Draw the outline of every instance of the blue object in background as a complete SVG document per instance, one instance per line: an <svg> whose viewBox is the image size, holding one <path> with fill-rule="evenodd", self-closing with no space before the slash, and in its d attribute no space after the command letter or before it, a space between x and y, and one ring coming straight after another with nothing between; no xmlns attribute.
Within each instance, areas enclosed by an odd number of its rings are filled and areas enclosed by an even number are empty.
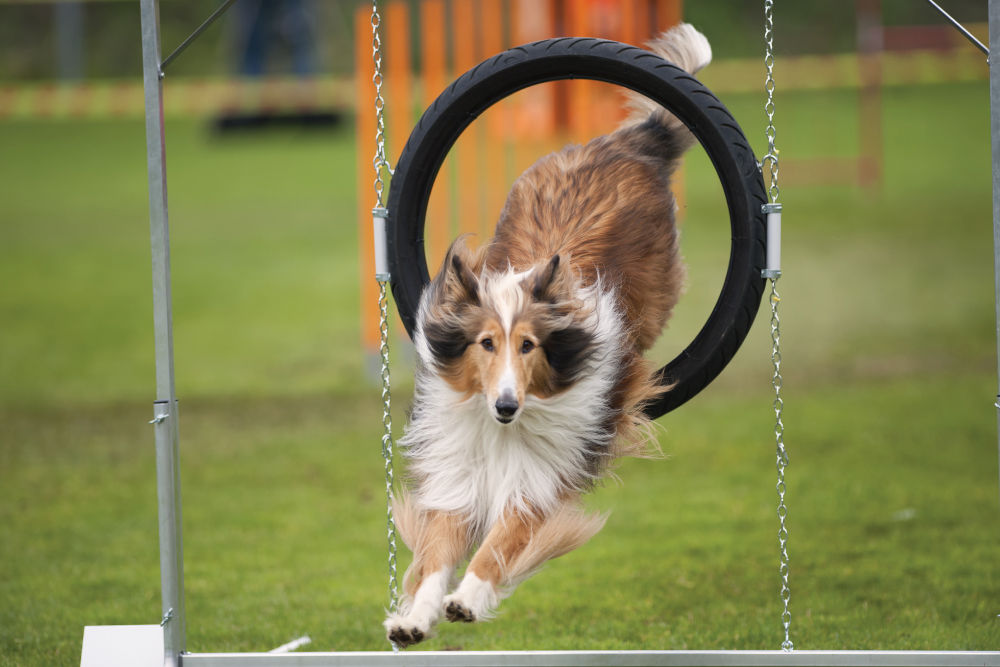
<svg viewBox="0 0 1000 667"><path fill-rule="evenodd" d="M316 72L316 42L315 38L316 8L313 0L241 0L235 4L240 40L239 68L241 73L248 76L261 76L266 73L268 60L276 44L284 44L290 56L291 72L298 76L309 76Z"/></svg>

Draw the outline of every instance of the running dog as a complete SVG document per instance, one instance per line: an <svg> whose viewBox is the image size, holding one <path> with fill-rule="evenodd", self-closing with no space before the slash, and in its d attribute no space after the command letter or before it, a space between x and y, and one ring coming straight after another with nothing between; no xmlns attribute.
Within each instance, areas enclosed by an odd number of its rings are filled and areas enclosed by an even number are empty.
<svg viewBox="0 0 1000 667"><path fill-rule="evenodd" d="M582 545L603 527L605 516L584 513L580 500L618 456L641 454L649 441L643 406L663 393L644 354L662 331L681 292L685 271L679 251L670 178L695 137L676 117L644 97L633 94L630 118L615 132L543 157L517 179L507 199L491 242L473 251L460 238L451 246L441 269L420 298L414 337L418 360L414 404L401 444L408 461L407 489L396 500L395 511L401 536L415 556L404 578L405 595L398 613L390 614L384 624L388 638L402 647L428 638L439 619L468 622L490 619L502 599L543 564ZM712 51L704 35L684 23L651 42L650 49L692 74L709 63ZM463 576L454 589L456 568L471 555Z"/></svg>

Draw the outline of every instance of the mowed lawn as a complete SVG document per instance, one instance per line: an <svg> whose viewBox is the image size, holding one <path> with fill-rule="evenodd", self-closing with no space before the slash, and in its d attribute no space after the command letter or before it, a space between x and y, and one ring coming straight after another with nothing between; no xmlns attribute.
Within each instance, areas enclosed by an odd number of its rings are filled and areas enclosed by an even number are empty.
<svg viewBox="0 0 1000 667"><path fill-rule="evenodd" d="M988 100L983 84L887 89L884 93L885 175L882 190L796 186L793 167L782 170L785 236L781 307L791 569L792 638L799 649L1000 649L1000 540ZM380 623L387 597L380 403L361 348L353 134L349 126L330 133L284 132L217 138L195 120L167 121L177 383L180 405L188 650L196 651L266 650L307 633L313 650L386 650ZM154 450L151 426L154 380L144 132L140 121L74 122L0 122L0 665L77 664L84 625L156 623L160 615ZM691 403L660 420L662 459L627 461L589 503L612 514L603 533L523 585L490 624L443 627L426 649L779 648L781 636L770 350L766 303L745 346L723 375ZM728 246L718 186L704 156L693 155L686 172L685 253L692 263L689 292L657 356L684 345L710 310ZM781 157L849 156L857 150L857 111L853 92L789 93L777 99ZM413 381L404 340L393 339L396 425L400 430ZM736 95L726 100L759 151L763 134L762 98Z"/></svg>

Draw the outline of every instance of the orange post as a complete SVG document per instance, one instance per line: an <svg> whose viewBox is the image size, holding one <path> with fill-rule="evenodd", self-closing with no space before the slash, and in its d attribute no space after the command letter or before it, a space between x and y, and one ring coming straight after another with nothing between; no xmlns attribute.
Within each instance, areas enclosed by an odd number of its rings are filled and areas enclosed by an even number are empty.
<svg viewBox="0 0 1000 667"><path fill-rule="evenodd" d="M409 9L407 3L401 0L392 0L386 6L382 29L382 42L384 54L385 78L384 95L386 102L384 109L387 137L387 157L392 165L396 162L410 133L413 122L413 84L411 54ZM401 320L395 316L395 330L399 332L403 331Z"/></svg>
<svg viewBox="0 0 1000 667"><path fill-rule="evenodd" d="M655 31L654 19L655 11L655 0L641 0L637 10L635 25L636 43L637 46L643 46L653 35Z"/></svg>
<svg viewBox="0 0 1000 667"><path fill-rule="evenodd" d="M650 39L682 21L682 0L655 0L655 22L649 35ZM687 202L686 193L686 165L682 162L681 167L674 173L671 189L674 195L677 207L677 218L682 222L686 215Z"/></svg>
<svg viewBox="0 0 1000 667"><path fill-rule="evenodd" d="M656 32L662 31L682 21L682 4L681 0L656 0L656 24L654 28Z"/></svg>
<svg viewBox="0 0 1000 667"><path fill-rule="evenodd" d="M422 88L424 107L429 106L433 101L444 89L446 85L445 73L446 65L445 8L444 0L425 0L420 3L421 50L423 66Z"/></svg>
<svg viewBox="0 0 1000 667"><path fill-rule="evenodd" d="M401 152L412 127L413 92L409 12L407 4L399 0L394 0L385 7L384 36L383 43L386 53L387 80L387 98L393 103L386 106L390 161L394 162Z"/></svg>
<svg viewBox="0 0 1000 667"><path fill-rule="evenodd" d="M594 137L593 122L596 83L585 79L573 80L570 92L570 137L572 141L582 144ZM566 19L569 26L569 34L576 36L591 36L595 33L592 23L592 0L566 0L567 15Z"/></svg>
<svg viewBox="0 0 1000 667"><path fill-rule="evenodd" d="M612 89L607 86L599 86L599 104L594 107L595 119L593 126L598 134L613 131L627 116L626 104L627 99L624 88ZM619 40L624 43L641 47L646 40L645 35L640 32L640 15L648 11L648 0L618 0L618 23L615 27L617 34L602 35Z"/></svg>
<svg viewBox="0 0 1000 667"><path fill-rule="evenodd" d="M480 232L480 210L478 192L480 181L480 170L478 160L481 155L476 141L480 128L474 124L464 132L455 145L456 171L458 234L475 233L478 237L471 240L470 245L477 245L483 242ZM475 13L477 3L472 0L462 0L451 4L452 14L453 76L458 77L476 65L478 61L477 36Z"/></svg>
<svg viewBox="0 0 1000 667"><path fill-rule="evenodd" d="M640 5L645 5L644 0L621 0L620 11L620 26L618 40L628 44L639 45L641 40L638 34L638 14L640 10Z"/></svg>
<svg viewBox="0 0 1000 667"><path fill-rule="evenodd" d="M542 84L519 91L513 104L512 132L515 137L535 139L549 138L556 128L553 122L555 118L554 106L555 84ZM554 36L552 5L549 0L515 0L511 5L511 29L512 41L516 44L523 44ZM518 171L522 168L518 159Z"/></svg>
<svg viewBox="0 0 1000 667"><path fill-rule="evenodd" d="M421 76L422 106L427 108L446 86L445 71L446 67L445 5L443 0L424 0L420 4L420 39L422 70ZM451 237L449 209L451 188L446 172L437 179L429 201L425 224L425 235L429 268L433 275L442 261Z"/></svg>
<svg viewBox="0 0 1000 667"><path fill-rule="evenodd" d="M361 332L363 349L370 355L377 354L379 346L377 292L374 277L373 232L371 210L375 203L373 192L374 171L372 165L375 148L376 123L375 114L375 97L373 81L374 67L371 50L371 26L369 9L362 7L355 12L355 55L356 119L357 215L359 244L358 251L360 272Z"/></svg>
<svg viewBox="0 0 1000 667"><path fill-rule="evenodd" d="M483 116L486 126L484 136L485 171L482 224L483 239L491 237L506 197L506 156L505 137L507 129L509 105L506 101L500 101ZM504 51L505 46L503 38L504 30L503 0L481 0L482 45L485 58Z"/></svg>

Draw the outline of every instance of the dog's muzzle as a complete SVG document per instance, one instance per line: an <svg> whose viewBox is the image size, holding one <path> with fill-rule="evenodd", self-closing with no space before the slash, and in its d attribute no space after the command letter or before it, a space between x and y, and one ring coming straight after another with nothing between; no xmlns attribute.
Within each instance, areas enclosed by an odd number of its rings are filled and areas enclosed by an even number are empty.
<svg viewBox="0 0 1000 667"><path fill-rule="evenodd" d="M507 394L501 394L494 406L497 420L505 424L512 422L520 406L517 400L513 395Z"/></svg>

